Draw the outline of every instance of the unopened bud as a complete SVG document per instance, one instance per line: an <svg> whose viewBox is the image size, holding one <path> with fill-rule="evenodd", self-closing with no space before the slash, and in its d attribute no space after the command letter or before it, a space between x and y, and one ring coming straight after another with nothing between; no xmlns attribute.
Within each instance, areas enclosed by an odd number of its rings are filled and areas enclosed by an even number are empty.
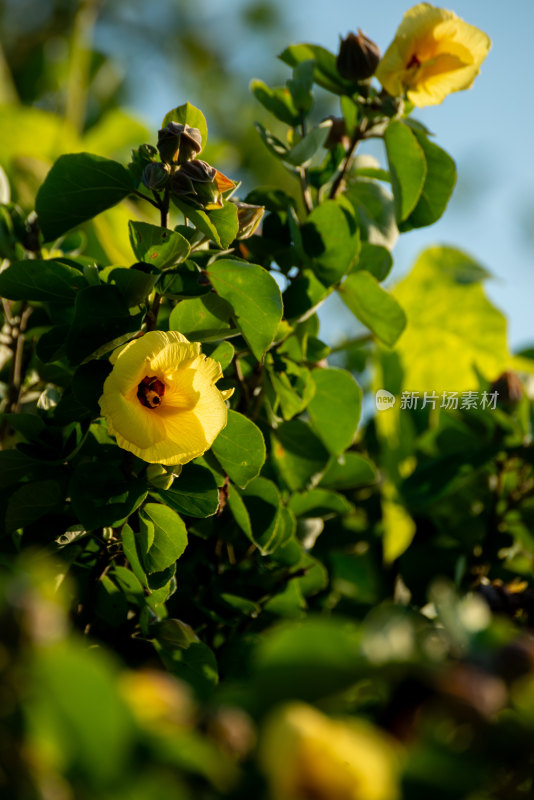
<svg viewBox="0 0 534 800"><path fill-rule="evenodd" d="M349 33L345 39L341 39L339 52L337 58L337 68L339 73L343 78L356 83L370 78L374 73L380 60L380 50L375 43L364 35L362 31L358 29L358 34Z"/></svg>
<svg viewBox="0 0 534 800"><path fill-rule="evenodd" d="M146 473L146 477L149 484L155 488L167 490L171 488L175 476L167 471L164 466L156 464L150 464L147 468Z"/></svg>
<svg viewBox="0 0 534 800"><path fill-rule="evenodd" d="M169 173L166 165L157 162L148 164L144 169L142 176L142 182L148 189L158 191L164 189L169 180Z"/></svg>
<svg viewBox="0 0 534 800"><path fill-rule="evenodd" d="M131 160L128 167L132 173L136 176L137 180L141 180L143 171L147 165L154 162L157 156L157 149L151 145L143 144L138 148L131 151Z"/></svg>
<svg viewBox="0 0 534 800"><path fill-rule="evenodd" d="M183 164L193 159L202 149L202 139L200 130L180 123L170 122L166 127L158 131L158 142L157 147L163 162L168 163L178 163Z"/></svg>
<svg viewBox="0 0 534 800"><path fill-rule="evenodd" d="M497 393L497 404L502 407L507 408L512 408L521 400L523 392L522 384L516 374L511 371L505 371L493 382L489 390L490 394Z"/></svg>
<svg viewBox="0 0 534 800"><path fill-rule="evenodd" d="M265 207L246 203L238 201L232 199L231 202L235 205L237 209L239 229L237 239L246 239L253 235L261 220L265 211Z"/></svg>
<svg viewBox="0 0 534 800"><path fill-rule="evenodd" d="M331 149L340 144L346 149L350 146L350 140L346 130L346 124L343 117L338 117L330 116L327 118L333 121L327 138L324 145L325 149Z"/></svg>
<svg viewBox="0 0 534 800"><path fill-rule="evenodd" d="M234 182L229 179L206 162L196 159L180 166L173 175L170 183L171 191L178 195L183 196L190 202L199 207L207 209L221 208L223 204L223 192L234 187Z"/></svg>

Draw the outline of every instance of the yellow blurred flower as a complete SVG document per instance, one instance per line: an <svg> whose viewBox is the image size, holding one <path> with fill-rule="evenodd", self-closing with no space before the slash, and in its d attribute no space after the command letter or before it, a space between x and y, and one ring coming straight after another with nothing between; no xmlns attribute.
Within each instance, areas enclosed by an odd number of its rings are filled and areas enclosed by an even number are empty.
<svg viewBox="0 0 534 800"><path fill-rule="evenodd" d="M406 92L409 100L418 107L441 103L446 96L453 92L470 88L491 46L491 40L487 35L475 27L466 23L451 11L435 7L427 3L421 3L406 12L393 41L385 53L376 72L376 76L388 93L394 96L401 96Z"/></svg>
<svg viewBox="0 0 534 800"><path fill-rule="evenodd" d="M396 800L399 796L396 760L391 744L384 734L370 725L357 719L333 720L306 704L295 703L277 710L267 722L260 747L261 763L270 783L272 795L276 800L342 800Z"/></svg>
<svg viewBox="0 0 534 800"><path fill-rule="evenodd" d="M110 360L114 367L105 382L99 404L111 434L115 435L118 445L148 462L169 465L185 464L210 448L219 433L227 424L227 411L225 401L231 392L220 392L214 384L222 377L222 369L218 362L202 354L199 343L190 343L181 333L153 331L113 351Z"/></svg>
<svg viewBox="0 0 534 800"><path fill-rule="evenodd" d="M195 717L195 710L190 690L187 685L165 673L154 669L143 669L137 672L133 671L122 673L119 679L119 692L128 704L139 723L148 728L165 731L192 727Z"/></svg>

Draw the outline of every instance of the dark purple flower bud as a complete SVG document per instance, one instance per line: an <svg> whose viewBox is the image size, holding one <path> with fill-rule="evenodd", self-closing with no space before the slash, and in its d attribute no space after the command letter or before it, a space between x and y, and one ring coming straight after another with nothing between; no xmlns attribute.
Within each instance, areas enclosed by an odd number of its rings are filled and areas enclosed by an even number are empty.
<svg viewBox="0 0 534 800"><path fill-rule="evenodd" d="M187 201L206 209L220 208L223 204L223 193L235 187L235 183L204 161L195 159L180 166L171 177L170 184L171 191L177 195L184 196Z"/></svg>
<svg viewBox="0 0 534 800"><path fill-rule="evenodd" d="M199 129L191 127L186 124L171 122L165 127L158 132L158 148L162 162L172 164L178 163L182 164L187 162L194 158L202 149L202 138Z"/></svg>
<svg viewBox="0 0 534 800"><path fill-rule="evenodd" d="M516 373L509 371L504 371L492 384L488 392L498 394L497 403L500 407L511 409L517 405L521 399L523 392L522 385Z"/></svg>
<svg viewBox="0 0 534 800"><path fill-rule="evenodd" d="M143 184L149 189L159 191L165 188L169 180L169 172L165 165L155 162L147 165L143 170L142 179Z"/></svg>
<svg viewBox="0 0 534 800"><path fill-rule="evenodd" d="M374 73L378 65L381 55L378 46L371 40L364 35L362 31L358 29L358 34L349 33L345 39L341 39L339 52L337 58L337 68L340 75L347 80L356 83L370 78Z"/></svg>

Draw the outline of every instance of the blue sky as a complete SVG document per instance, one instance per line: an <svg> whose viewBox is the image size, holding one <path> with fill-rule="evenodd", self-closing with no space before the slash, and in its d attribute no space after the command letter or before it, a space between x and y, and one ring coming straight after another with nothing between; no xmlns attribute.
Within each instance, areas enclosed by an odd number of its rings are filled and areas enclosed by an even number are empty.
<svg viewBox="0 0 534 800"><path fill-rule="evenodd" d="M534 296L534 272L532 266L534 251L534 182L532 137L533 107L532 103L534 4L528 0L512 0L506 4L490 0L456 0L443 3L468 22L484 30L492 38L493 46L472 89L449 96L441 106L420 109L414 114L434 132L437 143L448 151L457 162L459 178L452 200L442 220L430 228L400 236L394 252L395 262L392 278L398 278L406 272L420 251L430 244L445 243L462 248L483 264L495 277L485 286L492 300L508 316L510 342L515 349L534 343L532 300ZM318 43L336 52L340 35L359 27L385 51L409 3L398 0L368 0L364 3L351 0L329 0L311 5L308 0L295 0L282 6L286 24L279 41L271 35L262 46L240 42L237 12L245 0L199 0L203 23L215 37L232 37L236 40L235 61L246 87L252 77L266 77L272 70L272 58L291 42L306 41ZM157 121L176 100L176 84L165 89L161 82L145 114ZM330 339L340 338L350 318L339 313L326 316Z"/></svg>
<svg viewBox="0 0 534 800"><path fill-rule="evenodd" d="M456 0L453 4L443 3L468 22L484 30L492 39L492 48L472 89L448 97L441 106L419 109L414 114L434 132L437 142L456 159L459 174L458 185L444 217L433 227L401 236L395 249L394 277L403 274L423 248L433 243L448 243L464 249L488 268L495 277L485 288L493 301L508 317L510 342L515 348L534 343L534 268L534 152L532 144L533 106L532 102L534 6L529 0L513 0L507 4L490 0ZM364 3L331 0L317 5L317 10L309 15L307 3L297 0L288 7L292 30L296 31L300 40L316 41L331 49L337 48L338 34L360 27L385 50L392 38L404 12L410 6L398 0L376 0Z"/></svg>

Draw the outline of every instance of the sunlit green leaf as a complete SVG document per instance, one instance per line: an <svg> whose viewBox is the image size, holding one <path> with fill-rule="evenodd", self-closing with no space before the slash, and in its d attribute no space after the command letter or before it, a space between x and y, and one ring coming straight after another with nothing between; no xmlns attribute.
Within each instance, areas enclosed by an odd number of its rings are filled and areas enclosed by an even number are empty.
<svg viewBox="0 0 534 800"><path fill-rule="evenodd" d="M334 368L315 369L312 374L316 389L313 397L308 406L308 411L314 429L321 439L323 443L332 454L339 455L352 443L359 421L361 408L362 392L356 381L348 371Z"/></svg>
<svg viewBox="0 0 534 800"><path fill-rule="evenodd" d="M227 259L221 259L208 266L207 272L211 282L218 295L228 302L232 306L237 324L257 360L261 360L264 352L272 342L282 316L282 299L277 283L267 271L258 265Z"/></svg>
<svg viewBox="0 0 534 800"><path fill-rule="evenodd" d="M388 124L384 138L394 197L397 223L405 220L414 209L420 197L427 172L427 167L424 154L414 132L401 121L393 121Z"/></svg>
<svg viewBox="0 0 534 800"><path fill-rule="evenodd" d="M58 261L28 260L13 263L0 273L0 294L5 298L13 300L42 301L49 302L72 303L78 291L87 286L87 281L79 271Z"/></svg>
<svg viewBox="0 0 534 800"><path fill-rule="evenodd" d="M62 235L72 228L93 217L124 199L134 188L132 175L125 167L114 161L87 153L78 153L62 156L57 160L48 174L37 195L36 206L39 222L46 241L50 241Z"/></svg>
<svg viewBox="0 0 534 800"><path fill-rule="evenodd" d="M395 290L395 294L407 312L408 324L397 346L404 373L404 385L407 390L425 392L461 391L478 388L477 372L481 373L491 380L498 376L508 364L509 356L506 333L506 320L502 314L487 298L479 281L482 273L474 269L472 260L462 252L446 247L433 247L422 253L409 275L400 282Z"/></svg>
<svg viewBox="0 0 534 800"><path fill-rule="evenodd" d="M139 514L142 562L147 573L161 572L174 564L177 559L182 555L187 545L187 531L183 522L176 512L164 505L157 503L146 503Z"/></svg>
<svg viewBox="0 0 534 800"><path fill-rule="evenodd" d="M171 313L169 320L169 329L181 332L189 339L195 341L206 341L220 339L227 335L237 332L230 321L234 310L226 300L213 292L208 294L194 298L188 298L177 304Z"/></svg>
<svg viewBox="0 0 534 800"><path fill-rule="evenodd" d="M244 487L255 477L259 474L266 457L265 444L262 433L253 422L243 415L229 409L227 426L222 430L213 444L212 451L230 478L237 486Z"/></svg>
<svg viewBox="0 0 534 800"><path fill-rule="evenodd" d="M393 346L406 326L406 316L402 308L393 296L384 290L370 273L366 271L358 271L350 274L338 290L341 297L352 313L384 343L388 346Z"/></svg>
<svg viewBox="0 0 534 800"><path fill-rule="evenodd" d="M130 241L136 258L163 270L170 265L181 263L189 254L190 248L188 241L177 232L146 223L130 221L129 226Z"/></svg>
<svg viewBox="0 0 534 800"><path fill-rule="evenodd" d="M171 122L175 122L196 128L200 131L202 139L202 149L206 146L208 132L206 120L203 113L189 102L187 102L168 112L165 116L162 122L162 128L166 127Z"/></svg>

